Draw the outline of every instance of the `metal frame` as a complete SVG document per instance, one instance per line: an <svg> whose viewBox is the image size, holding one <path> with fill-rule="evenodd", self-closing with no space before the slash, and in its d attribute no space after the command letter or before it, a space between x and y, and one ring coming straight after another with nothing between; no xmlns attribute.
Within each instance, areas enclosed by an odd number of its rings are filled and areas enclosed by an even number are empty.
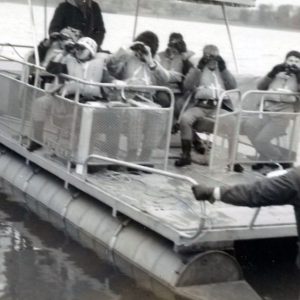
<svg viewBox="0 0 300 300"><path fill-rule="evenodd" d="M217 106L216 111L216 115L214 121L213 139L211 153L210 151L209 164L209 169L212 170L213 160L213 159L215 155L215 140L217 136L219 125L220 119L229 115L238 115L239 111L240 111L241 99L241 91L238 89L234 89L232 90L224 91L220 96ZM238 96L237 108L232 112L230 112L223 114L220 113L222 104L225 97L230 95L233 94L237 94ZM230 163L230 167L232 168L233 164L232 162L228 162ZM234 141L235 139L235 134L234 136Z"/></svg>
<svg viewBox="0 0 300 300"><path fill-rule="evenodd" d="M242 95L241 103L239 111L238 116L237 124L235 134L235 140L233 154L233 163L244 163L246 162L237 160L237 153L239 141L239 137L240 133L242 117L243 113L252 114L257 114L259 113L263 115L284 115L294 117L300 116L300 112L269 112L257 111L245 110L243 109L246 99L250 96L254 94L255 95L283 95L294 96L298 97L298 101L300 101L299 99L300 93L290 93L274 91L251 90L249 90ZM257 161L253 160L255 161L251 161L251 163L267 163L271 161ZM295 123L293 127L292 136L294 137L296 133L295 127ZM260 101L264 101L264 99L260 99ZM293 141L294 139L295 138L290 139ZM261 104L259 106L262 108Z"/></svg>

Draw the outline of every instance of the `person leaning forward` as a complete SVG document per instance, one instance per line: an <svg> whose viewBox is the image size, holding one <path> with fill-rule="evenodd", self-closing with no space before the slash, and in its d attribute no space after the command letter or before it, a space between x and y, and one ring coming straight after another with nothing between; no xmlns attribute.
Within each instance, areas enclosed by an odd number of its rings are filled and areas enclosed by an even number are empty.
<svg viewBox="0 0 300 300"><path fill-rule="evenodd" d="M300 270L300 167L297 167L290 170L284 174L276 177L268 178L256 182L252 184L246 184L227 187L214 187L216 188L208 187L200 184L192 186L192 190L196 199L200 201L204 201L206 200L213 204L217 201L221 201L225 203L237 206L257 207L279 205L293 205L295 212L296 222L298 234L298 253L296 261L296 265Z"/></svg>
<svg viewBox="0 0 300 300"><path fill-rule="evenodd" d="M99 6L95 1L91 0L67 0L62 3L56 8L55 12L50 24L49 31L50 37L53 33L60 32L64 28L69 26L73 28L77 29L81 31L83 36L89 37L95 40L100 47L104 39L105 33L106 32L103 19L101 10Z"/></svg>

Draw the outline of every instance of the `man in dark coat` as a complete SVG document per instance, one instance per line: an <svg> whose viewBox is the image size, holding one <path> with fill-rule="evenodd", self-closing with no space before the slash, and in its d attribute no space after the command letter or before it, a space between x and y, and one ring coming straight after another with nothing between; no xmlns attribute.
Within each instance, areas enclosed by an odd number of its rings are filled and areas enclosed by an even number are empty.
<svg viewBox="0 0 300 300"><path fill-rule="evenodd" d="M296 262L298 268L300 269L300 166L291 170L285 174L277 177L268 178L258 181L253 184L238 185L230 187L217 187L213 188L201 185L196 185L192 187L195 198L200 201L206 200L212 203L219 200L225 203L240 206L257 207L277 205L292 205L294 206L298 235L298 254Z"/></svg>
<svg viewBox="0 0 300 300"><path fill-rule="evenodd" d="M100 7L95 1L91 0L67 0L60 4L56 9L53 17L50 24L49 31L50 36L54 33L60 32L63 28L70 27L77 29L81 31L83 36L89 37L95 40L100 47L102 44L106 30L104 24Z"/></svg>

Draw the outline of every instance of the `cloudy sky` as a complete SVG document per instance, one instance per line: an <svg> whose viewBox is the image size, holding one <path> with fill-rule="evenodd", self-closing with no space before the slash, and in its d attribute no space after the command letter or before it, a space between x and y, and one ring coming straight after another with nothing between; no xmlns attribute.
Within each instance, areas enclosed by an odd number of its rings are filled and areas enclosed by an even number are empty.
<svg viewBox="0 0 300 300"><path fill-rule="evenodd" d="M256 0L257 4L267 4L280 5L289 4L296 5L300 6L300 0Z"/></svg>

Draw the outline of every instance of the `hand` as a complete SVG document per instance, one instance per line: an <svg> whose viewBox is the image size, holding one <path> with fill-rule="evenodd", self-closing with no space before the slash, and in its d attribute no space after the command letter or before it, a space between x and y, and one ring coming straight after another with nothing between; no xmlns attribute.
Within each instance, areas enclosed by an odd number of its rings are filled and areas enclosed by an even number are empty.
<svg viewBox="0 0 300 300"><path fill-rule="evenodd" d="M75 43L71 41L66 41L68 42L65 42L64 46L64 50L69 53L73 51L75 48Z"/></svg>
<svg viewBox="0 0 300 300"><path fill-rule="evenodd" d="M196 197L196 200L204 201L206 200L210 202L210 203L214 203L215 201L214 197L213 199L213 194L214 188L210 187L207 187L203 185L194 185L193 187L192 185L192 189L195 199Z"/></svg>
<svg viewBox="0 0 300 300"><path fill-rule="evenodd" d="M221 56L217 56L217 59L218 67L221 73L222 72L226 69L226 64L224 60Z"/></svg>
<svg viewBox="0 0 300 300"><path fill-rule="evenodd" d="M208 62L209 61L207 57L202 57L199 61L198 66L197 64L197 68L201 70L202 72L204 68Z"/></svg>
<svg viewBox="0 0 300 300"><path fill-rule="evenodd" d="M269 78L274 79L275 77L278 73L286 71L287 65L284 63L280 64L279 64L274 67L267 75Z"/></svg>
<svg viewBox="0 0 300 300"><path fill-rule="evenodd" d="M60 37L60 33L58 32L52 32L49 37L50 37L50 40L53 41L58 40Z"/></svg>

